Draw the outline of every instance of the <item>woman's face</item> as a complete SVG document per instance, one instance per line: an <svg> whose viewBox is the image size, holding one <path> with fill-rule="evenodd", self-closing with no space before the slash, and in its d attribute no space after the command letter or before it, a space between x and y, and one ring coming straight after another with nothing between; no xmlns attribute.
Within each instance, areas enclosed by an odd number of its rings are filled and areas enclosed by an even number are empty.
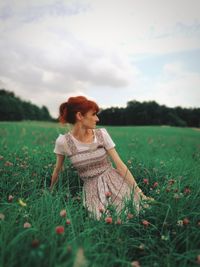
<svg viewBox="0 0 200 267"><path fill-rule="evenodd" d="M84 127L88 128L93 129L96 127L96 123L100 120L99 119L97 115L96 111L92 110L89 110L86 114L82 115L82 120L81 120Z"/></svg>

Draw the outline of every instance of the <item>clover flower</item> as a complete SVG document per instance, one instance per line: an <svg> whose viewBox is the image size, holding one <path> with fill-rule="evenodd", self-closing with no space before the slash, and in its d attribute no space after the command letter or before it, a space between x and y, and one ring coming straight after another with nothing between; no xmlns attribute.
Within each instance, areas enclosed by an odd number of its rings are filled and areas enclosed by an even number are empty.
<svg viewBox="0 0 200 267"><path fill-rule="evenodd" d="M139 261L132 261L131 264L132 267L140 267L140 265Z"/></svg>
<svg viewBox="0 0 200 267"><path fill-rule="evenodd" d="M146 220L143 220L142 223L145 227L148 227L150 224L150 222Z"/></svg>
<svg viewBox="0 0 200 267"><path fill-rule="evenodd" d="M8 202L12 202L14 198L14 196L10 195L8 197Z"/></svg>
<svg viewBox="0 0 200 267"><path fill-rule="evenodd" d="M185 225L185 226L189 224L190 222L188 218L184 218L183 221L183 225Z"/></svg>
<svg viewBox="0 0 200 267"><path fill-rule="evenodd" d="M149 184L149 180L146 178L144 178L143 181L144 184L148 185Z"/></svg>
<svg viewBox="0 0 200 267"><path fill-rule="evenodd" d="M135 216L131 213L128 213L127 216L128 219L131 219Z"/></svg>
<svg viewBox="0 0 200 267"><path fill-rule="evenodd" d="M55 229L56 234L58 234L59 235L64 233L64 227L62 226L57 226Z"/></svg>
<svg viewBox="0 0 200 267"><path fill-rule="evenodd" d="M183 226L183 220L178 220L177 223L178 226Z"/></svg>
<svg viewBox="0 0 200 267"><path fill-rule="evenodd" d="M154 182L153 187L154 188L158 187L158 182Z"/></svg>
<svg viewBox="0 0 200 267"><path fill-rule="evenodd" d="M30 228L31 226L32 225L28 222L25 222L24 224L24 228Z"/></svg>
<svg viewBox="0 0 200 267"><path fill-rule="evenodd" d="M6 161L4 164L4 166L13 166L13 163L9 161Z"/></svg>
<svg viewBox="0 0 200 267"><path fill-rule="evenodd" d="M112 224L112 217L106 217L105 220L106 223L108 224Z"/></svg>
<svg viewBox="0 0 200 267"><path fill-rule="evenodd" d="M185 187L184 192L186 194L190 194L191 193L191 189L189 187Z"/></svg>
<svg viewBox="0 0 200 267"><path fill-rule="evenodd" d="M66 217L67 213L65 209L64 209L60 211L60 216L62 217Z"/></svg>
<svg viewBox="0 0 200 267"><path fill-rule="evenodd" d="M118 218L116 222L116 224L120 225L122 223L120 218Z"/></svg>

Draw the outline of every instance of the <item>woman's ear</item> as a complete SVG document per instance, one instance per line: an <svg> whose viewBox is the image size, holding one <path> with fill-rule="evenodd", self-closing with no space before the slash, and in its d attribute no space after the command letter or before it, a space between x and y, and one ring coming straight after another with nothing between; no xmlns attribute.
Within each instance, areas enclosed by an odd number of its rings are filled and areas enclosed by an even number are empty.
<svg viewBox="0 0 200 267"><path fill-rule="evenodd" d="M83 117L84 116L80 113L82 112L78 112L77 111L76 116L77 121L81 121Z"/></svg>

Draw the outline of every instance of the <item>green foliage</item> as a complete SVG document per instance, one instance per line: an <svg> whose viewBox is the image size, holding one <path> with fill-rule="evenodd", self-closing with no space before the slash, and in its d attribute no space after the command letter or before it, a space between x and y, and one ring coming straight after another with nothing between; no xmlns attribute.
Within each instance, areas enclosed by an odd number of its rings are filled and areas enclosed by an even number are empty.
<svg viewBox="0 0 200 267"><path fill-rule="evenodd" d="M183 108L179 107L175 108L169 108L165 106L157 104L155 101L143 102L141 103L137 101L133 100L128 102L126 108L122 108L114 107L106 109L101 110L99 116L101 124L106 125L165 125L185 127L187 126L194 127L200 127L200 108L188 109Z"/></svg>
<svg viewBox="0 0 200 267"><path fill-rule="evenodd" d="M47 108L44 106L41 108L29 102L22 101L21 99L15 96L13 92L10 92L3 89L1 89L0 92L0 121L11 121L32 120L38 120L47 121L52 120L52 119Z"/></svg>
<svg viewBox="0 0 200 267"><path fill-rule="evenodd" d="M82 185L76 173L67 160L58 182L52 193L48 190L55 161L55 156L53 152L55 141L59 133L63 133L67 130L54 123L32 122L19 122L15 123L1 122L0 127L1 144L0 157L0 197L1 201L0 212L0 266L7 266L11 267L24 266L28 267L36 266L49 267L80 266L79 262L84 266L117 266L131 266L132 261L139 261L141 267L157 266L162 267L180 267L197 266L197 257L200 253L200 224L199 201L200 193L199 189L200 171L200 131L186 128L162 127L106 127L116 144L116 148L123 160L129 168L143 191L149 196L154 197L156 202L140 212L139 215L135 215L132 201L127 201L124 210L120 215L121 223L112 206L111 207L113 220L112 224L107 224L104 219L105 213L101 221L96 221L89 217L82 205ZM59 235L55 231L56 226L64 226L64 233ZM66 217L61 217L59 212L64 209L67 213ZM26 222L30 223L32 227L24 228ZM144 226L144 220L149 222L148 226ZM148 179L148 183L144 183L144 179ZM9 196L15 197L10 201Z"/></svg>

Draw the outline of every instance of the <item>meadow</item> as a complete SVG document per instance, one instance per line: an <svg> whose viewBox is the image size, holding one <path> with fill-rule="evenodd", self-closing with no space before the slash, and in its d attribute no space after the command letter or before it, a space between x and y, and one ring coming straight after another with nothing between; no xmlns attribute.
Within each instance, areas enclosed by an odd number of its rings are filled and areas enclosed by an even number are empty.
<svg viewBox="0 0 200 267"><path fill-rule="evenodd" d="M67 128L55 123L25 121L27 122L4 122L0 123L1 146L0 151L0 247L0 267L31 267L35 266L50 267L61 267L68 266L79 267L83 266L100 267L119 267L123 266L142 267L149 267L196 266L200 265L200 133L199 129L167 127L106 127L116 144L116 149L133 174L139 185L145 194L154 198L155 202L148 208L136 215L131 201L126 203L126 209L118 219L113 212L112 222L102 216L102 220L96 221L89 217L82 205L82 183L67 158L58 182L52 193L49 189L50 181L56 158L53 152L55 141L59 134L65 132Z"/></svg>

